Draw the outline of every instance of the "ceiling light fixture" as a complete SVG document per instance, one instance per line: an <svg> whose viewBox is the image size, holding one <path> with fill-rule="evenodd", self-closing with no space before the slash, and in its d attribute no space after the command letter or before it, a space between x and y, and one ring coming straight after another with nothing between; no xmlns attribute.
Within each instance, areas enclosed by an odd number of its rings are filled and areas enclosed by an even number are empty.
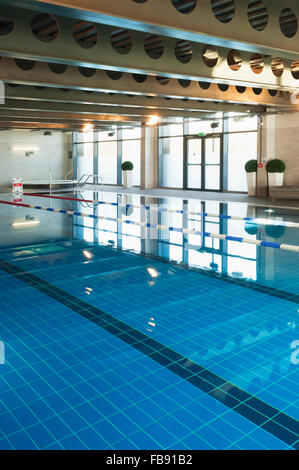
<svg viewBox="0 0 299 470"><path fill-rule="evenodd" d="M161 118L159 116L155 115L154 115L152 116L148 119L148 120L146 124L149 126L154 126L158 124L160 122Z"/></svg>
<svg viewBox="0 0 299 470"><path fill-rule="evenodd" d="M12 149L13 151L17 151L34 152L39 150L41 149L37 146L13 146Z"/></svg>
<svg viewBox="0 0 299 470"><path fill-rule="evenodd" d="M94 127L92 123L88 123L84 125L83 128L83 132L86 133L92 131Z"/></svg>

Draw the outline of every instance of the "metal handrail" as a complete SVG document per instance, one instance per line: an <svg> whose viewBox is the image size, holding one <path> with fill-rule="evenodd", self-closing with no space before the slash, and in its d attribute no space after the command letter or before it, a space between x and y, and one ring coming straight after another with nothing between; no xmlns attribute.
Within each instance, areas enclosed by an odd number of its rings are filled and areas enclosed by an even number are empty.
<svg viewBox="0 0 299 470"><path fill-rule="evenodd" d="M64 179L67 180L70 175L73 175L73 169L72 169L68 172L66 173L68 174L66 174Z"/></svg>
<svg viewBox="0 0 299 470"><path fill-rule="evenodd" d="M77 189L84 186L86 184L87 184L91 177L92 179L93 177L93 184L95 185L99 185L99 181L100 179L101 189L103 192L103 179L100 175L88 174L83 174L76 185L76 189ZM85 180L83 182L83 180L85 176Z"/></svg>

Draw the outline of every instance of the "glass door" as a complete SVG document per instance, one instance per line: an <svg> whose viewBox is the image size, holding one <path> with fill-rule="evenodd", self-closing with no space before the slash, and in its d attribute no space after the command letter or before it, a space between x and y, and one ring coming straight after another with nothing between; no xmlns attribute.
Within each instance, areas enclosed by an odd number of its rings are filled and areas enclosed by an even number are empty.
<svg viewBox="0 0 299 470"><path fill-rule="evenodd" d="M202 162L203 164L202 157L202 138L187 138L187 159L185 169L186 167L186 189L198 189L198 190L202 189Z"/></svg>
<svg viewBox="0 0 299 470"><path fill-rule="evenodd" d="M200 136L186 136L185 141L185 160L184 183L184 189L215 191L221 191L222 189L222 135Z"/></svg>
<svg viewBox="0 0 299 470"><path fill-rule="evenodd" d="M206 190L221 191L221 137L206 137L204 139L205 153L204 151L205 157L204 173L205 171L204 179L205 185L204 189Z"/></svg>

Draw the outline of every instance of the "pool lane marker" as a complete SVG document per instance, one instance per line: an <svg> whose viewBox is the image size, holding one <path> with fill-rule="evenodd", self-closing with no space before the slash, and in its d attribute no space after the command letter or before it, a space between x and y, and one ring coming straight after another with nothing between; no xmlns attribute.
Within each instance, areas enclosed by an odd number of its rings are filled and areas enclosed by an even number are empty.
<svg viewBox="0 0 299 470"><path fill-rule="evenodd" d="M228 381L180 354L140 331L98 308L78 298L66 291L4 260L0 260L0 269L74 311L140 352L157 363L223 404L245 418L295 449L299 451L299 422L295 419Z"/></svg>
<svg viewBox="0 0 299 470"><path fill-rule="evenodd" d="M205 237L242 243L263 247L278 249L280 250L299 253L299 246L259 240L249 239L227 235L200 231L193 229L188 229L180 228L159 224L153 224L145 222L141 222L130 220L124 220L121 218L116 218L97 215L63 209L47 208L48 207L37 206L21 203L17 203L8 201L0 200L0 204L3 204L40 210L49 212L53 212L71 216L77 216L95 219L98 220L106 220L112 222L116 222L124 224L141 226L145 228L154 229L165 230L180 233L197 235Z"/></svg>
<svg viewBox="0 0 299 470"><path fill-rule="evenodd" d="M155 211L163 213L168 212L178 214L185 214L205 217L218 218L226 220L235 220L242 221L259 224L266 225L280 226L292 228L299 228L299 223L267 219L247 217L242 217L230 215L209 213L205 212L198 212L167 208L160 208L153 205L147 205L125 204L102 201L84 199L68 197L39 194L25 193L23 194L27 196L48 198L62 200L68 200L89 203L96 205L109 205L117 207L130 208L144 209L150 211Z"/></svg>

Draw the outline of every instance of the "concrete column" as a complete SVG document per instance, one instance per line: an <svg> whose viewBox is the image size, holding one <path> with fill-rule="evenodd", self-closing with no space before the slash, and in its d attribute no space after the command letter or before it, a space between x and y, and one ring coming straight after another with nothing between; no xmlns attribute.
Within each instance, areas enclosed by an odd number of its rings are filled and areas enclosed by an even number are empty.
<svg viewBox="0 0 299 470"><path fill-rule="evenodd" d="M147 189L156 188L158 185L158 126L148 127L142 127L141 144L141 183L140 187L143 189Z"/></svg>

